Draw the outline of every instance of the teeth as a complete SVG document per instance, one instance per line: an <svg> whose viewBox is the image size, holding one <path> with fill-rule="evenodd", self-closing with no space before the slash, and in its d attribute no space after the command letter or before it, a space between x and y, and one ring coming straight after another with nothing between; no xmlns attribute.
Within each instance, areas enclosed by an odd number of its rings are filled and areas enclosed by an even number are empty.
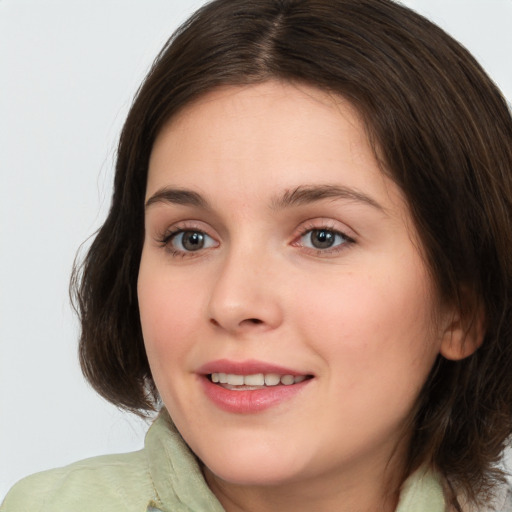
<svg viewBox="0 0 512 512"><path fill-rule="evenodd" d="M280 376L277 374L266 374L265 377L264 382L265 380L265 385L270 386L274 386L279 384L280 382Z"/></svg>
<svg viewBox="0 0 512 512"><path fill-rule="evenodd" d="M227 384L236 386L240 386L244 385L244 375L227 374Z"/></svg>
<svg viewBox="0 0 512 512"><path fill-rule="evenodd" d="M280 380L282 385L292 385L294 382L294 377L291 375L283 375Z"/></svg>
<svg viewBox="0 0 512 512"><path fill-rule="evenodd" d="M254 386L263 386L265 383L265 379L263 374L257 374L253 375L248 375L244 377L241 376L245 385Z"/></svg>
<svg viewBox="0 0 512 512"><path fill-rule="evenodd" d="M302 382L306 379L305 375L296 376L290 375L281 375L272 373L268 374L258 373L260 374L243 375L220 373L211 373L211 381L215 383L226 384L236 386L275 386L279 384L290 385Z"/></svg>

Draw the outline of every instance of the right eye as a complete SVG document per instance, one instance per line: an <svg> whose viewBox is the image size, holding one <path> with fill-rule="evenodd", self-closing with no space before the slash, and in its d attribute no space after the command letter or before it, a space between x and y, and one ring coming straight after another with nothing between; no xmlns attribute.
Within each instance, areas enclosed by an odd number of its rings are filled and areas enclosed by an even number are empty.
<svg viewBox="0 0 512 512"><path fill-rule="evenodd" d="M350 243L350 238L338 231L323 228L321 229L313 229L308 231L303 235L301 237L301 244L305 247L320 250L326 250L336 248L338 248L344 244Z"/></svg>
<svg viewBox="0 0 512 512"><path fill-rule="evenodd" d="M202 231L194 230L179 230L167 237L167 245L171 247L174 252L181 253L193 252L213 247L218 243L214 239Z"/></svg>

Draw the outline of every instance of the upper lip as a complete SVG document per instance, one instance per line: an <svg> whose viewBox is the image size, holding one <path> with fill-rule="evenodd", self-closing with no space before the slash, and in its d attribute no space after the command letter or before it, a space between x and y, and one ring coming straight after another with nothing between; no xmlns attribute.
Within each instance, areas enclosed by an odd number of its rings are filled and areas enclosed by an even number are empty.
<svg viewBox="0 0 512 512"><path fill-rule="evenodd" d="M217 360L208 362L201 366L197 371L198 374L207 375L214 373L223 373L239 375L269 374L290 375L294 376L311 375L311 374L277 365L270 363L255 360L235 361L224 359Z"/></svg>

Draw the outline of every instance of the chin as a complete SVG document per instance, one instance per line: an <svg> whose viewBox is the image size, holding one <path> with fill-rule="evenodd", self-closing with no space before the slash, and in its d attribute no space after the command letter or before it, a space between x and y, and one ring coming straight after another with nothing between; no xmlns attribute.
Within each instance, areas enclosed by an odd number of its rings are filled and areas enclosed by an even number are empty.
<svg viewBox="0 0 512 512"><path fill-rule="evenodd" d="M300 477L303 472L303 463L297 459L297 454L301 452L295 448L292 455L276 448L270 449L261 444L255 443L242 449L235 449L239 445L235 442L228 448L219 446L219 450L213 453L210 449L203 453L196 453L205 466L216 477L222 480L236 485L261 486L270 486L288 483Z"/></svg>
<svg viewBox="0 0 512 512"><path fill-rule="evenodd" d="M277 486L292 482L298 478L297 469L289 466L285 467L276 466L274 456L274 461L265 461L264 463L257 461L246 464L237 464L233 465L220 460L218 464L204 465L215 477L231 484L243 486Z"/></svg>

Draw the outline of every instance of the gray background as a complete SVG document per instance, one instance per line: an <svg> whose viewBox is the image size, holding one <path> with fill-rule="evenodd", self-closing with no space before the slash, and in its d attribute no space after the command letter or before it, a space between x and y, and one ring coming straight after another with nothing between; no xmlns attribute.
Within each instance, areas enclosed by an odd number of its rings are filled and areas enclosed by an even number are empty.
<svg viewBox="0 0 512 512"><path fill-rule="evenodd" d="M27 474L98 454L141 448L146 424L133 416L120 412L97 396L82 379L76 356L77 324L70 307L67 292L69 274L78 246L99 227L108 207L112 177L113 156L119 132L134 93L151 62L174 28L204 1L181 0L0 0L0 415L0 500L15 481ZM409 0L404 2L439 23L473 52L508 97L512 100L512 69L510 55L512 48L512 0Z"/></svg>

